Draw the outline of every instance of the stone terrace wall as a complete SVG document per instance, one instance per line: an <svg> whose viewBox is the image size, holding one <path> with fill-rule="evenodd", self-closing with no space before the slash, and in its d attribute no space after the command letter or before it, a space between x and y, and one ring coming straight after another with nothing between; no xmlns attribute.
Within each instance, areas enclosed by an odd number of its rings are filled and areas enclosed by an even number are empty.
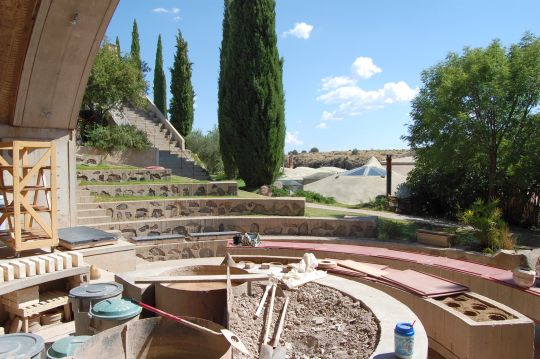
<svg viewBox="0 0 540 359"><path fill-rule="evenodd" d="M193 217L173 219L159 219L101 224L93 227L105 230L120 230L125 237L168 234L175 233L186 235L191 233L227 231L252 232L258 232L262 235L301 235L324 236L344 236L364 238L376 238L377 232L377 217L362 217L351 219L337 219L306 217L261 217L249 216L231 217Z"/></svg>
<svg viewBox="0 0 540 359"><path fill-rule="evenodd" d="M166 196L175 196L179 197L184 196L237 196L237 183L233 181L231 182L219 182L197 183L173 184L158 184L152 185L148 184L120 185L81 185L78 189L85 190L89 190L93 195L110 196Z"/></svg>
<svg viewBox="0 0 540 359"><path fill-rule="evenodd" d="M180 199L135 201L117 202L104 202L98 203L98 208L105 209L113 222L117 221L132 220L146 220L152 218L165 218L203 216L233 216L255 214L260 215L303 216L305 208L305 200L302 198L255 198L251 199L247 198L213 198L211 199Z"/></svg>
<svg viewBox="0 0 540 359"><path fill-rule="evenodd" d="M80 181L114 182L159 180L167 180L171 178L171 169L149 170L151 169L112 169L108 170L91 169L87 170L77 170L77 179Z"/></svg>
<svg viewBox="0 0 540 359"><path fill-rule="evenodd" d="M210 241L201 241L191 242L187 241L176 243L170 243L157 245L141 246L137 246L136 251L136 255L141 258L151 262L160 261L195 258L218 257L224 256L227 252L227 244L228 240L214 240Z"/></svg>

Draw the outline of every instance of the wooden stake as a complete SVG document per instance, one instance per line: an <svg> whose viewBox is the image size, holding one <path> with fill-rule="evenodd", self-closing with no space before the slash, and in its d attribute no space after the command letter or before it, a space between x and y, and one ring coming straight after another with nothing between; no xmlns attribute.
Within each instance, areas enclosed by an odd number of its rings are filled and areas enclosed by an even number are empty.
<svg viewBox="0 0 540 359"><path fill-rule="evenodd" d="M269 339L268 337L269 335L270 327L273 315L273 311L275 298L275 294L277 286L275 283L272 287L272 291L271 296L268 312L266 319L265 328L263 338L263 344L267 344Z"/></svg>
<svg viewBox="0 0 540 359"><path fill-rule="evenodd" d="M278 346L280 337L283 329L286 313L290 298L287 295L280 317L279 322L274 340L273 344L273 348Z"/></svg>

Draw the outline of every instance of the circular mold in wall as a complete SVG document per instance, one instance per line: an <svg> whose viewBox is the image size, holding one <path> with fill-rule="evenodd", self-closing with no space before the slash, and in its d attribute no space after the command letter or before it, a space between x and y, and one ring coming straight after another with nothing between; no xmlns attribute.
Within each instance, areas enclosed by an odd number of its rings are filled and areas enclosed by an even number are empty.
<svg viewBox="0 0 540 359"><path fill-rule="evenodd" d="M473 303L472 308L479 311L486 310L487 308L487 306L483 304L474 304Z"/></svg>
<svg viewBox="0 0 540 359"><path fill-rule="evenodd" d="M226 289L226 281L219 282L179 283L156 283L155 288L155 299L157 308L178 316L190 316L209 320L221 324L225 324L225 312L227 296ZM177 268L160 273L159 276L173 276L214 275L226 275L227 266L205 265L200 266L190 266ZM247 283L243 282L232 282L233 294L241 293L246 291ZM248 272L242 269L231 267L230 274L247 274Z"/></svg>
<svg viewBox="0 0 540 359"><path fill-rule="evenodd" d="M500 321L508 319L509 318L505 315L501 313L491 313L487 315L490 320L499 321Z"/></svg>
<svg viewBox="0 0 540 359"><path fill-rule="evenodd" d="M460 308L461 306L461 304L459 303L453 302L449 302L445 304L447 304L447 306L454 308Z"/></svg>
<svg viewBox="0 0 540 359"><path fill-rule="evenodd" d="M462 313L470 317L474 317L478 316L478 312L470 310L466 310Z"/></svg>

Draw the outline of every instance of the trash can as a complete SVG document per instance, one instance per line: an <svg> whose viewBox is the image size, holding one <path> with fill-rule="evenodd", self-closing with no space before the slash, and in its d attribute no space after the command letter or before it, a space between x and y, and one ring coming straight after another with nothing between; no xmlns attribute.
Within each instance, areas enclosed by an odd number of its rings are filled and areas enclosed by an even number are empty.
<svg viewBox="0 0 540 359"><path fill-rule="evenodd" d="M109 282L105 283L86 284L73 288L69 293L70 300L75 320L75 335L92 335L93 331L89 327L89 313L92 307L99 302L105 299L121 298L123 287L122 285L114 282Z"/></svg>
<svg viewBox="0 0 540 359"><path fill-rule="evenodd" d="M42 337L38 335L27 333L16 333L14 334L9 334L0 336L0 359L8 358L11 359L24 359L28 358L35 359L41 359L45 358L44 341Z"/></svg>
<svg viewBox="0 0 540 359"><path fill-rule="evenodd" d="M139 318L142 308L130 300L121 298L115 298L113 299L108 299L101 301L93 306L89 313L90 319L90 329L96 334L106 330Z"/></svg>
<svg viewBox="0 0 540 359"><path fill-rule="evenodd" d="M51 347L47 350L47 359L54 359L65 358L73 355L77 348L92 336L68 336L53 343Z"/></svg>

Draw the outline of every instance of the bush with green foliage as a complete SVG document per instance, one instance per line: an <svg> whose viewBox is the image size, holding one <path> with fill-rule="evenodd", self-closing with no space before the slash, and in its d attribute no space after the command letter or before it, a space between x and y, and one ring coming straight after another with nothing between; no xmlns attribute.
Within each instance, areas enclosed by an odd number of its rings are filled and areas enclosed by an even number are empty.
<svg viewBox="0 0 540 359"><path fill-rule="evenodd" d="M390 210L390 206L387 195L379 195L373 200L369 202L362 203L358 206L361 208L366 208L381 211L386 211Z"/></svg>
<svg viewBox="0 0 540 359"><path fill-rule="evenodd" d="M120 151L128 149L139 150L144 150L150 148L150 143L145 133L130 125L123 125L119 126L95 126L88 134L88 140L85 145L92 147L111 153L115 151Z"/></svg>
<svg viewBox="0 0 540 359"><path fill-rule="evenodd" d="M357 155L359 152L359 150L355 148L355 150L354 148L351 152L352 155Z"/></svg>
<svg viewBox="0 0 540 359"><path fill-rule="evenodd" d="M312 153L318 153L319 151L320 150L316 147L314 147L310 149L309 152Z"/></svg>
<svg viewBox="0 0 540 359"><path fill-rule="evenodd" d="M215 127L205 135L204 135L201 130L194 130L185 138L186 142L186 147L198 156L198 157L203 163L207 170L212 174L216 174L223 171L223 163L221 157L219 146L219 130Z"/></svg>
<svg viewBox="0 0 540 359"><path fill-rule="evenodd" d="M513 249L513 241L509 232L508 225L501 219L502 213L499 207L499 202L496 200L485 202L481 199L477 199L470 208L463 212L461 219L464 224L469 225L474 229L473 235L487 252L494 252L500 249Z"/></svg>
<svg viewBox="0 0 540 359"><path fill-rule="evenodd" d="M298 155L298 151L296 150L292 150L294 151L291 151L290 150L289 155Z"/></svg>
<svg viewBox="0 0 540 359"><path fill-rule="evenodd" d="M298 190L298 191L292 194L292 197L304 197L307 202L313 203L332 204L336 203L335 197L327 197L315 192L302 190ZM290 190L277 188L274 186L272 186L272 197L283 197L290 196L289 191Z"/></svg>
<svg viewBox="0 0 540 359"><path fill-rule="evenodd" d="M378 238L384 240L401 239L404 235L402 228L404 226L397 222L391 220L387 220L379 219L377 222Z"/></svg>

